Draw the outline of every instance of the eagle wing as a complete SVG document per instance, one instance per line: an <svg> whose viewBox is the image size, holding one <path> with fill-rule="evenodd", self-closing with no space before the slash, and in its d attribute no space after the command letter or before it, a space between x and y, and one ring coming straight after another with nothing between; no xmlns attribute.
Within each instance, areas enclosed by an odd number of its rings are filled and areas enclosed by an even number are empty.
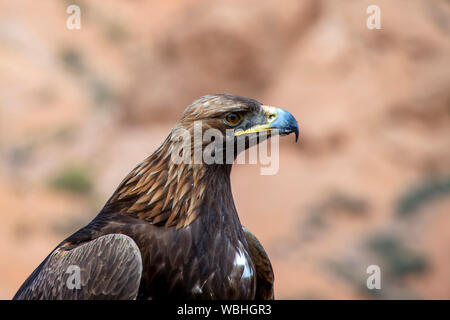
<svg viewBox="0 0 450 320"><path fill-rule="evenodd" d="M249 248L251 258L255 266L257 278L256 291L255 300L274 300L273 282L274 284L274 275L271 263L267 254L263 247L257 238L245 227L243 228Z"/></svg>
<svg viewBox="0 0 450 320"><path fill-rule="evenodd" d="M138 293L142 272L142 261L140 251L136 244L130 237L120 234L109 234L82 244L72 249L67 250L60 246L51 253L23 284L16 294L13 299L28 300L40 299L49 300L94 299L135 299Z"/></svg>

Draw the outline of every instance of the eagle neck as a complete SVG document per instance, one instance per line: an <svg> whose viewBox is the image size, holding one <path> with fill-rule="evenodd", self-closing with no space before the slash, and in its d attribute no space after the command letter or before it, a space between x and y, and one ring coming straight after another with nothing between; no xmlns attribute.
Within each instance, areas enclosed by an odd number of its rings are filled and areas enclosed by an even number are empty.
<svg viewBox="0 0 450 320"><path fill-rule="evenodd" d="M181 228L189 225L201 215L203 220L206 216L213 220L217 217L221 218L215 222L225 221L224 215L238 221L237 215L232 195L230 182L231 164L215 164L175 163L170 157L172 150L169 136L160 148L131 171L119 186L104 208L103 213L114 212L135 216L152 224L160 226Z"/></svg>

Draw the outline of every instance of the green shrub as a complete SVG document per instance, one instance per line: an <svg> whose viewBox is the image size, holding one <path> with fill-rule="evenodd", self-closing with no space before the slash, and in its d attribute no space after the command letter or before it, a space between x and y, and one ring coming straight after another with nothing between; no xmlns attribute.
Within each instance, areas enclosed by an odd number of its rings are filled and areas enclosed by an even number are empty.
<svg viewBox="0 0 450 320"><path fill-rule="evenodd" d="M425 271L428 266L426 258L422 255L403 245L400 240L390 235L379 235L369 240L368 246L372 251L383 259L393 277L400 277L408 275L412 273L421 273Z"/></svg>
<svg viewBox="0 0 450 320"><path fill-rule="evenodd" d="M89 193L92 189L93 185L91 178L88 171L81 167L71 166L62 169L51 179L50 183L51 187L58 190L62 190L67 191L78 194L85 194Z"/></svg>
<svg viewBox="0 0 450 320"><path fill-rule="evenodd" d="M446 177L436 178L430 178L418 185L412 188L399 198L397 202L396 209L396 214L399 216L407 216L416 213L424 204L429 202L439 197L448 196L450 195L450 177Z"/></svg>
<svg viewBox="0 0 450 320"><path fill-rule="evenodd" d="M72 48L66 48L60 53L61 59L65 67L72 72L79 75L83 74L86 70L86 66L83 57L80 52L76 49Z"/></svg>

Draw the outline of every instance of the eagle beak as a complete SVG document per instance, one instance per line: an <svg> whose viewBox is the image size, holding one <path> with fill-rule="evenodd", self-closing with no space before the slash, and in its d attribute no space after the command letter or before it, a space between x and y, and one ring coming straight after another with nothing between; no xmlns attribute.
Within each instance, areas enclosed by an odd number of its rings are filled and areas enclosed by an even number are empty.
<svg viewBox="0 0 450 320"><path fill-rule="evenodd" d="M270 121L269 125L269 129L275 129L279 130L280 135L287 135L291 133L295 133L296 141L298 141L299 129L298 124L296 120L292 114L284 110L279 108L267 107L265 110L266 114L266 118Z"/></svg>
<svg viewBox="0 0 450 320"><path fill-rule="evenodd" d="M237 136L244 134L254 133L266 131L270 132L276 129L280 135L287 135L291 133L295 133L296 141L298 141L299 131L298 123L292 114L282 109L274 107L268 106L262 106L264 112L266 123L253 126L246 130L238 131L234 134Z"/></svg>

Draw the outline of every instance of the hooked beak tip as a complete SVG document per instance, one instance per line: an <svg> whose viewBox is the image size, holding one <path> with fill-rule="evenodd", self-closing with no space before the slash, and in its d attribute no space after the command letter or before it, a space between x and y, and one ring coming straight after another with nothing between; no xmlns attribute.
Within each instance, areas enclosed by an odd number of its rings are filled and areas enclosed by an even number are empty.
<svg viewBox="0 0 450 320"><path fill-rule="evenodd" d="M297 121L292 114L282 109L278 108L277 109L277 116L276 120L270 125L275 129L276 129L280 130L280 134L283 135L287 135L291 133L295 133L295 142L299 141L298 140L299 134L299 129Z"/></svg>

